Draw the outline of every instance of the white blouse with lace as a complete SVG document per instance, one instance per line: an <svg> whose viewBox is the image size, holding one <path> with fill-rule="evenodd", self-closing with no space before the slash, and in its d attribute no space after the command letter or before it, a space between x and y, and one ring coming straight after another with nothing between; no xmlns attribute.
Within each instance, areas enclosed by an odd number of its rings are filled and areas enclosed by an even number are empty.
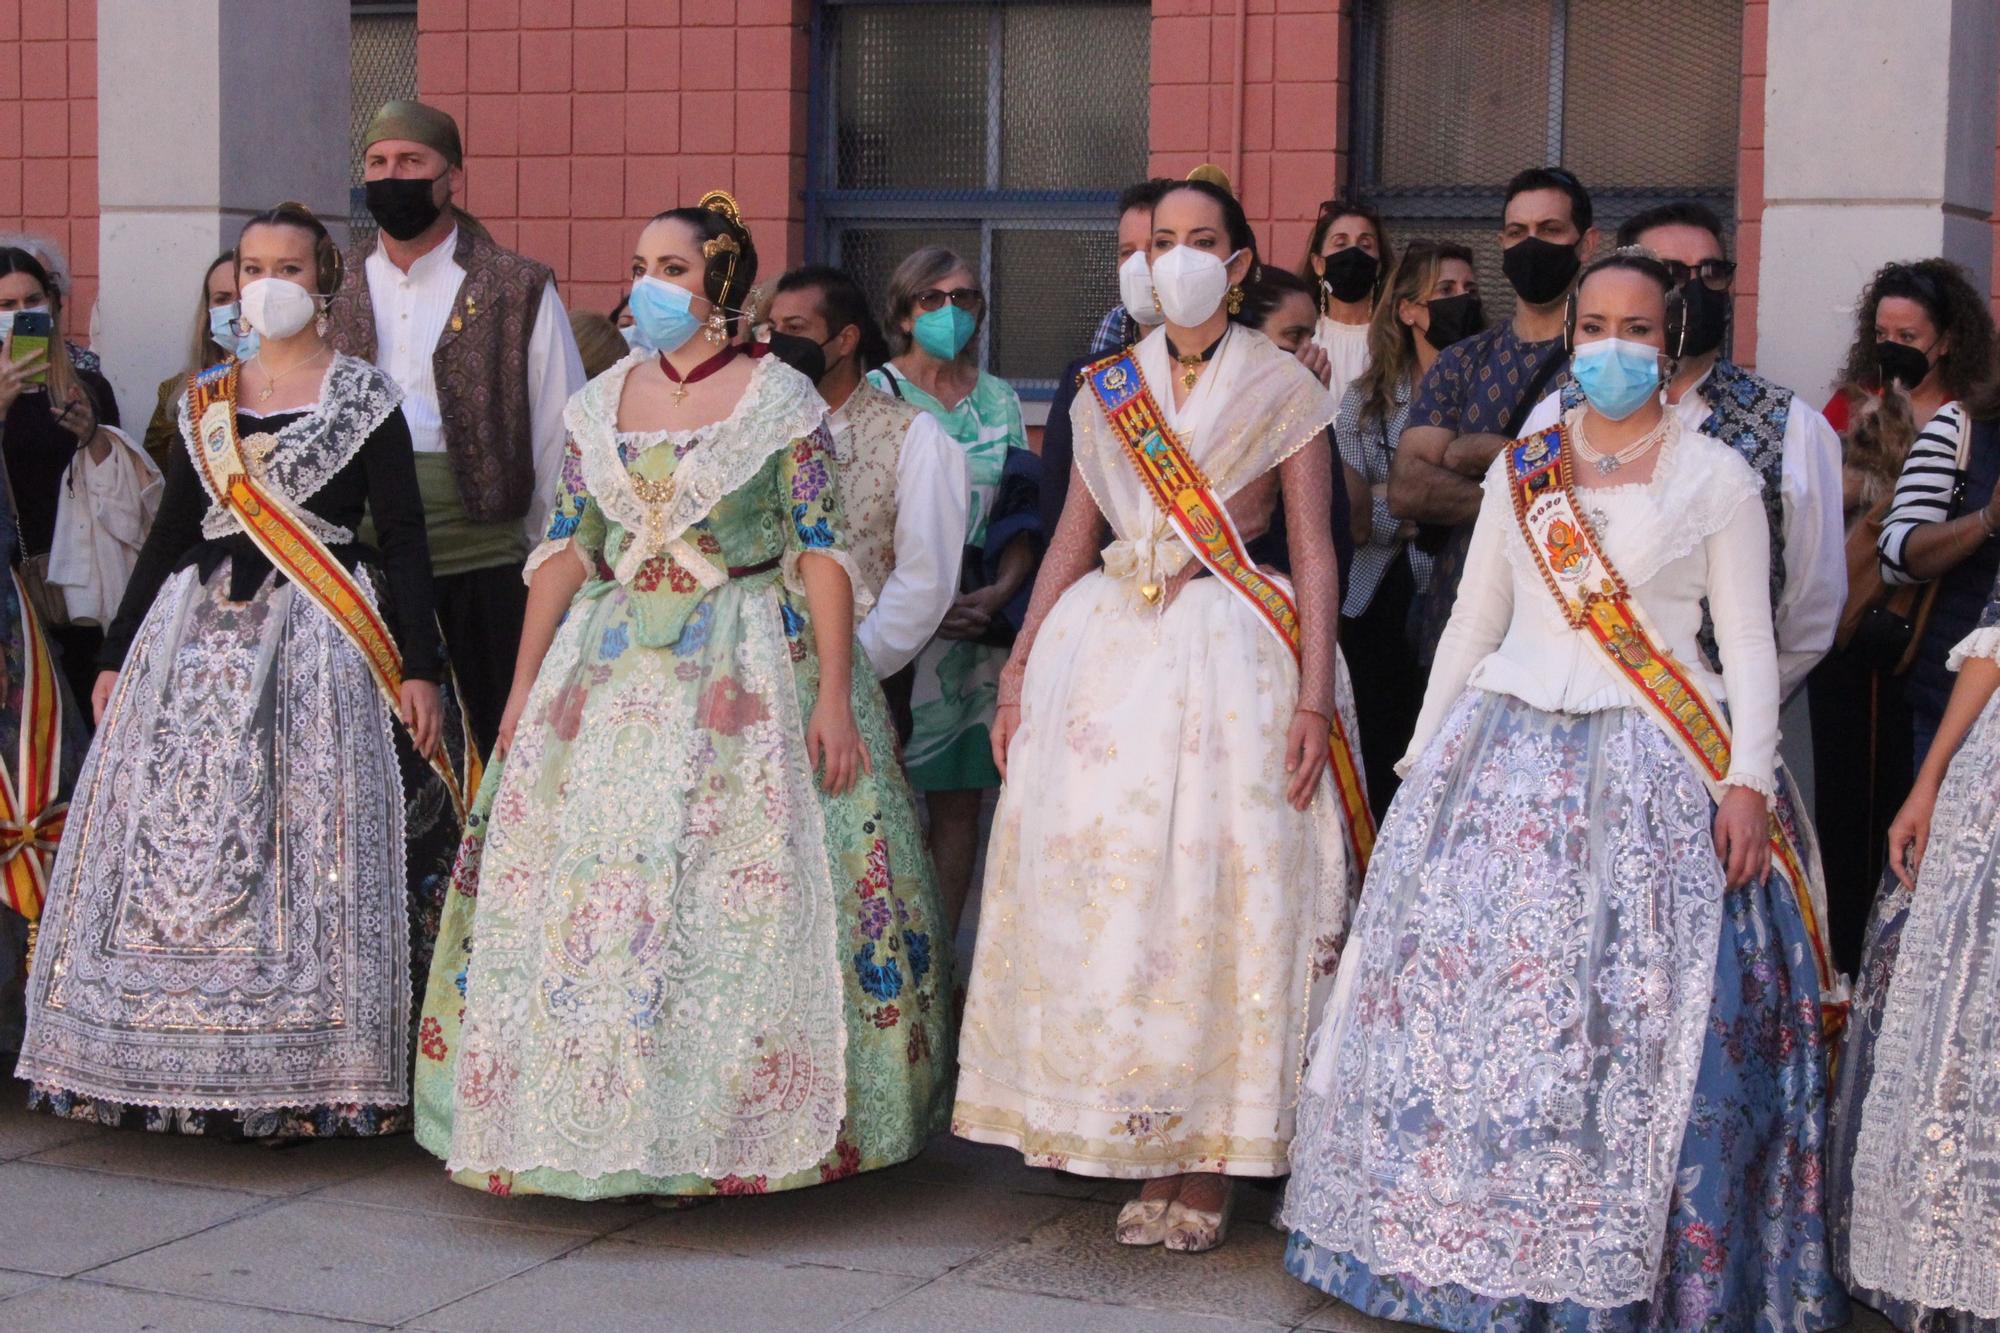
<svg viewBox="0 0 2000 1333"><path fill-rule="evenodd" d="M1650 481L1628 485L1577 488L1578 501L1608 561L1617 569L1665 647L1711 700L1728 703L1733 737L1731 769L1723 782L1773 793L1778 735L1778 679L1768 583L1769 533L1756 476L1737 454L1719 440L1684 428L1671 416ZM1569 626L1529 552L1516 520L1504 453L1490 468L1456 603L1440 642L1412 745L1397 769L1404 773L1439 731L1450 708L1468 687L1506 694L1543 710L1580 714L1633 705L1632 695L1614 674L1594 640ZM1720 676L1708 669L1696 643L1706 597L1725 667ZM1582 408L1566 419L1574 427Z"/></svg>

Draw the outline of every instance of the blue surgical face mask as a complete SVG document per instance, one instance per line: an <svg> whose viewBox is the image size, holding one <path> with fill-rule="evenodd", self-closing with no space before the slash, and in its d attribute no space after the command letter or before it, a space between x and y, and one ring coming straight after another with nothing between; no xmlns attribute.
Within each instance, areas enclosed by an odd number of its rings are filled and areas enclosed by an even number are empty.
<svg viewBox="0 0 2000 1333"><path fill-rule="evenodd" d="M633 326L639 345L661 353L670 353L682 346L700 329L702 321L691 313L692 294L685 288L646 274L636 279L632 285L629 308L634 317Z"/></svg>
<svg viewBox="0 0 2000 1333"><path fill-rule="evenodd" d="M232 304L212 308L209 317L209 333L213 341L226 352L232 354L240 361L247 361L256 355L260 341L259 335L253 330L241 335L236 330L236 306Z"/></svg>
<svg viewBox="0 0 2000 1333"><path fill-rule="evenodd" d="M977 330L978 320L974 315L949 302L935 310L921 313L912 321L913 337L921 348L938 359L948 361L957 358Z"/></svg>
<svg viewBox="0 0 2000 1333"><path fill-rule="evenodd" d="M630 349L643 349L645 346L638 327L636 323L620 327L619 332Z"/></svg>
<svg viewBox="0 0 2000 1333"><path fill-rule="evenodd" d="M1623 420L1638 409L1661 388L1660 350L1652 346L1613 337L1577 345L1571 356L1570 370L1592 407L1611 420Z"/></svg>

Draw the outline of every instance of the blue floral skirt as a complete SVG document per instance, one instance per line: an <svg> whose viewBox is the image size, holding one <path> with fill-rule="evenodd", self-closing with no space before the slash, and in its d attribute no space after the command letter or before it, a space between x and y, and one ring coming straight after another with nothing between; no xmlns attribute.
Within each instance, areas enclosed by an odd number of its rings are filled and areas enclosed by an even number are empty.
<svg viewBox="0 0 2000 1333"><path fill-rule="evenodd" d="M1284 1261L1290 1274L1368 1315L1462 1331L1732 1329L1801 1331L1839 1327L1850 1317L1846 1295L1830 1267L1822 1176L1827 1093L1816 965L1798 906L1787 883L1773 876L1724 897L1712 992L1688 1121L1678 1156L1660 1273L1651 1299L1611 1309L1487 1296L1454 1284L1424 1284L1404 1274L1373 1271L1350 1253L1324 1249L1294 1230ZM1391 810L1383 841L1394 843L1397 810ZM1424 775L1415 772L1399 796L1399 806Z"/></svg>

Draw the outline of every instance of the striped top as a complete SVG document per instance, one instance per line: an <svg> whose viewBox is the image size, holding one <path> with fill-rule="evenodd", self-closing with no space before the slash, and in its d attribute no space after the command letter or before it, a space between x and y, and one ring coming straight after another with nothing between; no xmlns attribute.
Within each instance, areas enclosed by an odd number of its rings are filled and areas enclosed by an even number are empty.
<svg viewBox="0 0 2000 1333"><path fill-rule="evenodd" d="M1959 480L1958 460L1963 437L1968 425L1964 408L1956 401L1945 404L1920 432L1911 447L1897 481L1893 498L1883 522L1876 546L1884 580L1890 585L1908 585L1925 582L1910 573L1903 560L1910 535L1920 526L1950 520L1952 494Z"/></svg>

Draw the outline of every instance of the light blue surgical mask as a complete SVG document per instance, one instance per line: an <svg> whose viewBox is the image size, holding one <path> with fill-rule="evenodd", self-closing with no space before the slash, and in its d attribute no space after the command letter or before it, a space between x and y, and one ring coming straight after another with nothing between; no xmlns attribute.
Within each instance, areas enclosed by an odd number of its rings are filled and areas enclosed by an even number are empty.
<svg viewBox="0 0 2000 1333"><path fill-rule="evenodd" d="M645 347L638 327L636 323L620 327L619 332L629 348L637 350Z"/></svg>
<svg viewBox="0 0 2000 1333"><path fill-rule="evenodd" d="M663 353L670 353L683 345L700 329L702 321L691 313L692 294L685 288L646 274L634 280L628 307L633 315L638 345Z"/></svg>
<svg viewBox="0 0 2000 1333"><path fill-rule="evenodd" d="M233 304L212 308L209 315L209 332L212 339L218 346L241 361L247 361L256 355L261 338L254 330L241 335L235 329L236 308Z"/></svg>
<svg viewBox="0 0 2000 1333"><path fill-rule="evenodd" d="M936 310L921 313L912 321L913 337L921 348L938 359L948 361L957 358L977 330L978 322L976 315L947 302Z"/></svg>
<svg viewBox="0 0 2000 1333"><path fill-rule="evenodd" d="M1592 407L1609 420L1623 420L1641 407L1661 386L1660 350L1650 345L1613 337L1577 345L1571 356L1570 370Z"/></svg>

